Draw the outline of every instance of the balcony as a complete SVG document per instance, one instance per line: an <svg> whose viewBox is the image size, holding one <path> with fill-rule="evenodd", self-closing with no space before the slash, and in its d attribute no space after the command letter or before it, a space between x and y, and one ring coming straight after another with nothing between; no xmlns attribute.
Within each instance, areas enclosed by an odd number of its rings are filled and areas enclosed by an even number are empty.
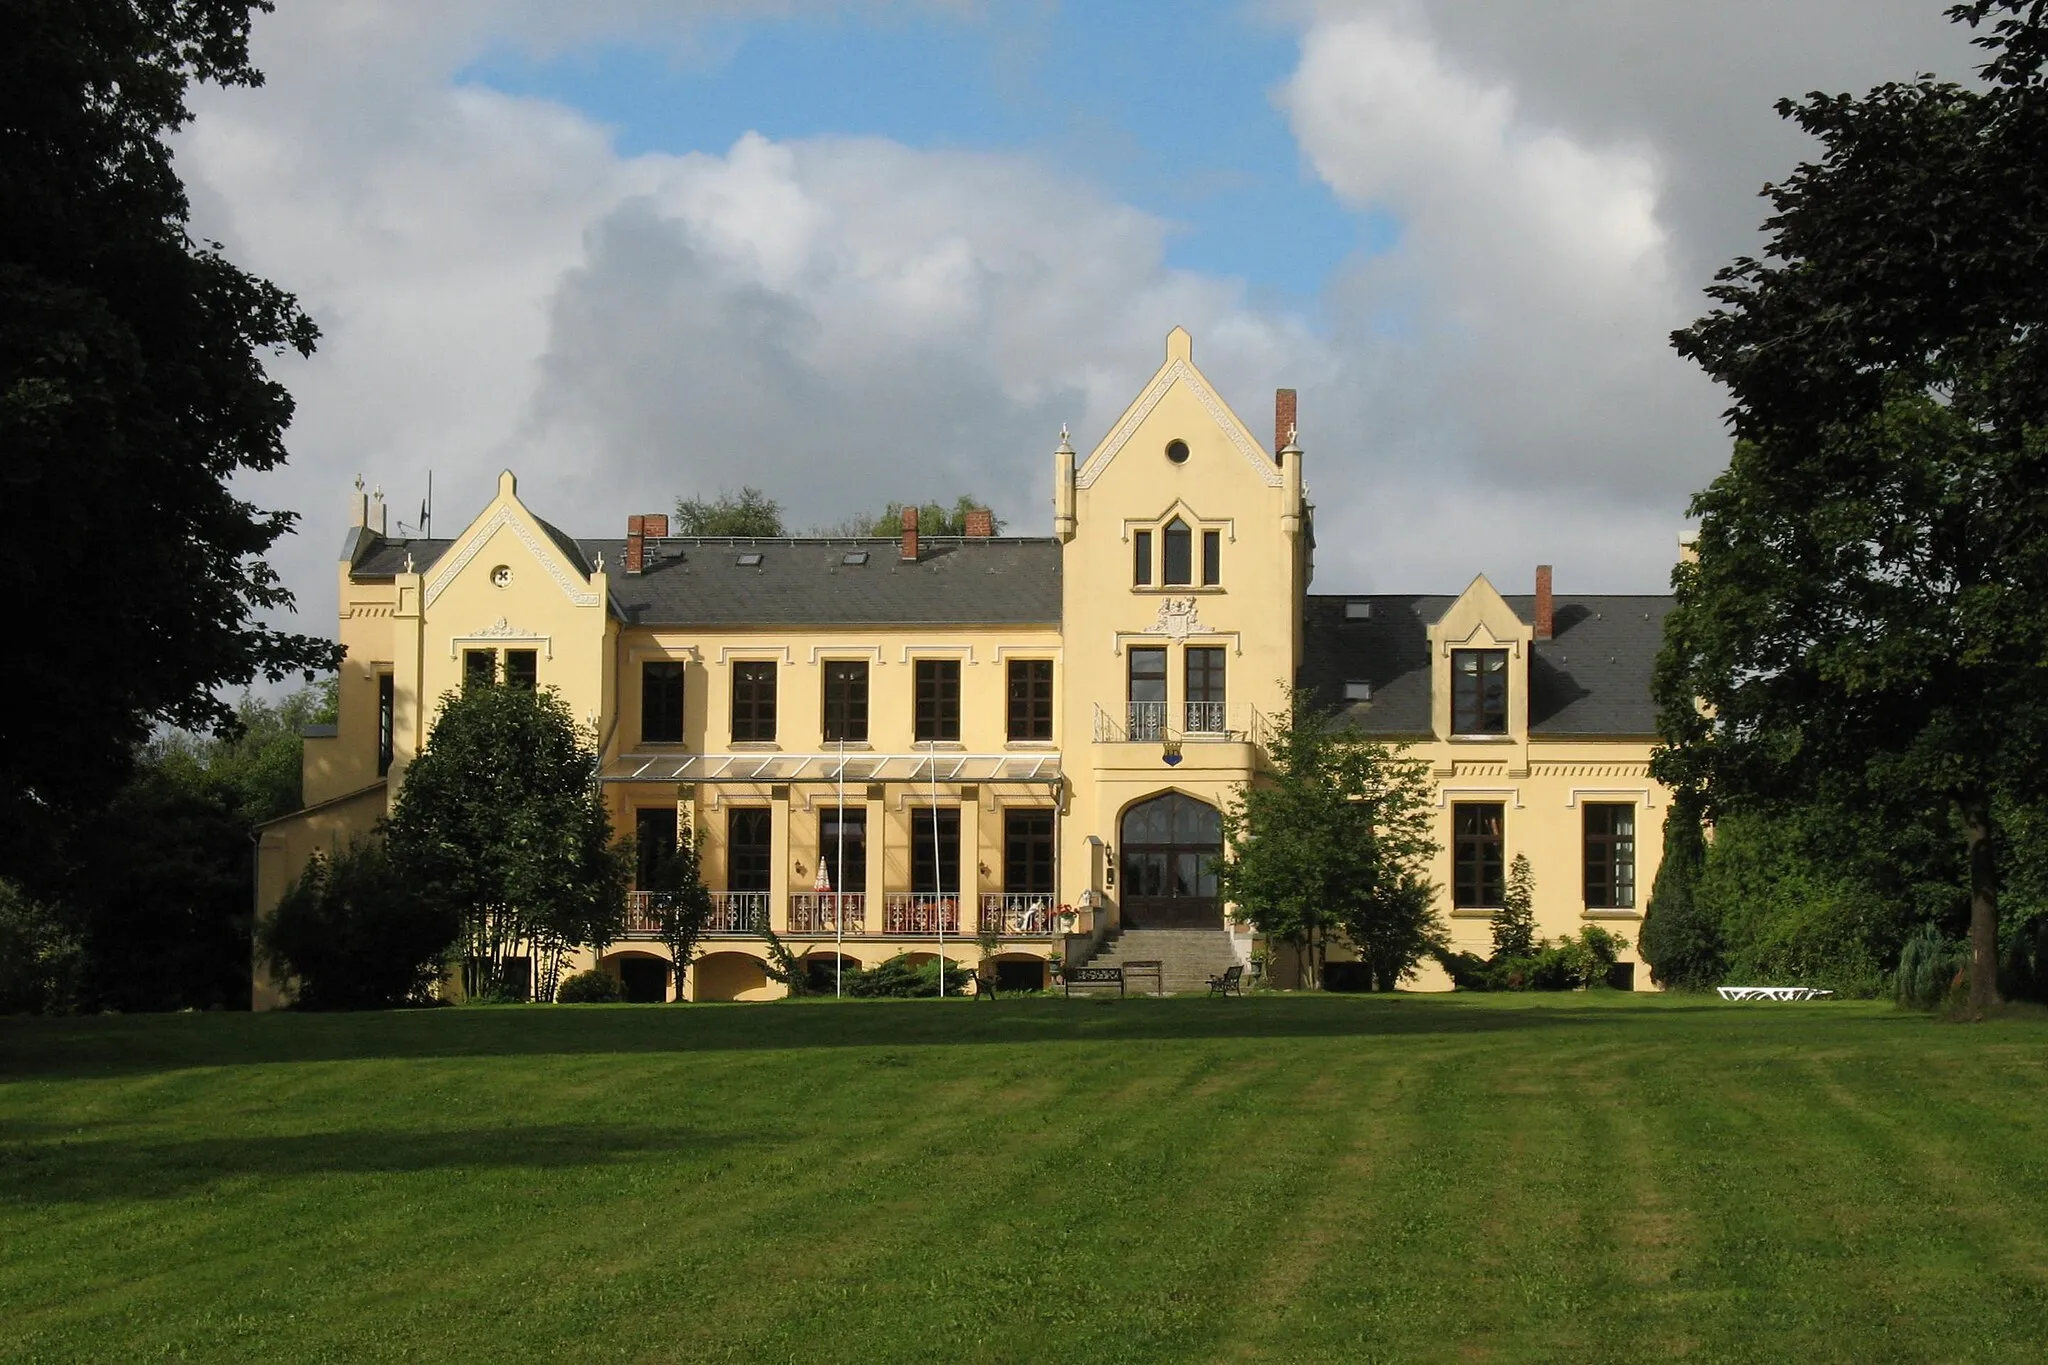
<svg viewBox="0 0 2048 1365"><path fill-rule="evenodd" d="M1000 938L1046 937L1053 933L1055 914L1052 895L1048 893L1023 893L991 892L982 894L980 903L981 925L983 933L992 928Z"/></svg>
<svg viewBox="0 0 2048 1365"><path fill-rule="evenodd" d="M893 936L948 935L957 936L961 933L959 896L918 893L888 893L885 897L883 933Z"/></svg>
<svg viewBox="0 0 2048 1365"><path fill-rule="evenodd" d="M1175 709L1162 702L1127 702L1113 709L1099 704L1094 708L1093 741L1098 744L1119 743L1157 743L1169 738L1197 741L1230 741L1265 746L1270 731L1266 718L1255 708L1245 703L1185 702ZM1169 719L1179 721L1178 727L1169 725Z"/></svg>
<svg viewBox="0 0 2048 1365"><path fill-rule="evenodd" d="M788 932L795 934L829 934L860 935L866 932L865 893L805 892L790 895Z"/></svg>
<svg viewBox="0 0 2048 1365"><path fill-rule="evenodd" d="M712 910L703 933L709 936L756 936L768 920L769 895L765 892L711 891ZM627 938L659 938L660 926L652 904L653 893L637 891L629 893L624 935Z"/></svg>

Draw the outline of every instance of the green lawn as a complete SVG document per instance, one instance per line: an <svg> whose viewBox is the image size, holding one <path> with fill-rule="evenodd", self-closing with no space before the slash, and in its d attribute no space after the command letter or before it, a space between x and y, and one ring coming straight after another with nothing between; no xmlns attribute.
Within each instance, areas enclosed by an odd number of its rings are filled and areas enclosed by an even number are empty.
<svg viewBox="0 0 2048 1365"><path fill-rule="evenodd" d="M1599 993L1569 997L1362 997L462 1009L365 1016L210 1015L0 1022L0 1360L562 1360L907 1361L1368 1360L2029 1361L2048 1353L2048 1030L2039 1015L1962 1027L1856 1002L1768 1007Z"/></svg>

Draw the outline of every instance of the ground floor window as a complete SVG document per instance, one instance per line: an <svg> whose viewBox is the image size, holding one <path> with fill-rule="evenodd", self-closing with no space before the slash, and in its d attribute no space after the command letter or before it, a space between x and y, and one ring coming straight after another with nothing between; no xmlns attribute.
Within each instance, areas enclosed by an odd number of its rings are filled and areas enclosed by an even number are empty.
<svg viewBox="0 0 2048 1365"><path fill-rule="evenodd" d="M1453 903L1456 908L1500 908L1504 893L1504 806L1500 803L1456 803L1453 808L1454 851Z"/></svg>

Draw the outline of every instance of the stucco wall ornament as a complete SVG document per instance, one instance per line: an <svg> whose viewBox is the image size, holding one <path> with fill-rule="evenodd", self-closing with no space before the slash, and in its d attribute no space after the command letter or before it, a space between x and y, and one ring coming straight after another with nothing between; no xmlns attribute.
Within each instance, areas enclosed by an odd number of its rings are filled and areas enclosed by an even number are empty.
<svg viewBox="0 0 2048 1365"><path fill-rule="evenodd" d="M473 633L470 639L538 639L543 638L538 634L520 629L511 625L506 617L501 616L496 622Z"/></svg>
<svg viewBox="0 0 2048 1365"><path fill-rule="evenodd" d="M1182 641L1191 636L1205 633L1199 617L1197 599L1191 596L1184 598L1167 598L1160 603L1157 620L1144 633L1166 636L1176 641Z"/></svg>

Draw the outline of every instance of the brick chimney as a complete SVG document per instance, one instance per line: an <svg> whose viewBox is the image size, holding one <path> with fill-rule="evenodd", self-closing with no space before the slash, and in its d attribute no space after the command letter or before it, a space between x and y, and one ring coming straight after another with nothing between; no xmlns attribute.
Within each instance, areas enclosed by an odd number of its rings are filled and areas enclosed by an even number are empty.
<svg viewBox="0 0 2048 1365"><path fill-rule="evenodd" d="M994 521L991 510L986 508L976 508L968 511L965 518L965 536L972 538L991 538L994 534Z"/></svg>
<svg viewBox="0 0 2048 1365"><path fill-rule="evenodd" d="M1293 442L1296 425L1297 403L1296 390L1289 388L1276 389L1275 406L1275 433L1273 449L1276 455Z"/></svg>
<svg viewBox="0 0 2048 1365"><path fill-rule="evenodd" d="M919 508L913 505L907 505L902 509L901 524L901 541L900 560L907 562L916 562L919 557Z"/></svg>
<svg viewBox="0 0 2048 1365"><path fill-rule="evenodd" d="M630 575L637 575L643 572L645 560L645 546L644 539L646 518L641 514L628 516L625 556L625 572Z"/></svg>
<svg viewBox="0 0 2048 1365"><path fill-rule="evenodd" d="M658 514L644 514L643 519L643 533L648 538L667 538L670 533L669 516L665 513Z"/></svg>
<svg viewBox="0 0 2048 1365"><path fill-rule="evenodd" d="M1534 638L1539 641L1550 640L1554 635L1554 605L1552 585L1552 565L1537 565L1535 584L1534 617Z"/></svg>

